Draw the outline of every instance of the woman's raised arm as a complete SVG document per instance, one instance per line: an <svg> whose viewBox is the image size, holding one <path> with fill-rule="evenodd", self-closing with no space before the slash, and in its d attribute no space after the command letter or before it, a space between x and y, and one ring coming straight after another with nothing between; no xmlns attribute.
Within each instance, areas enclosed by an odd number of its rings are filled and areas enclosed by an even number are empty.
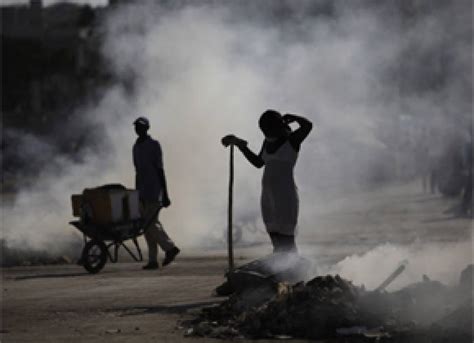
<svg viewBox="0 0 474 343"><path fill-rule="evenodd" d="M296 150L299 150L301 143L304 141L311 131L313 126L312 122L306 118L292 114L285 114L283 117L283 121L287 124L294 122L298 123L300 127L291 133L289 139L290 142Z"/></svg>

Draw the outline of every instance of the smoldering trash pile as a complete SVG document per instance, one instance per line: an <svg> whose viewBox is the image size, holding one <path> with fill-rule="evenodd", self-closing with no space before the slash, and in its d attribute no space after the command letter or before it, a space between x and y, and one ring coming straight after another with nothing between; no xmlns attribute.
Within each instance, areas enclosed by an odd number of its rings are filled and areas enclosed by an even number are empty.
<svg viewBox="0 0 474 343"><path fill-rule="evenodd" d="M234 293L226 300L220 304L202 309L195 319L181 323L185 330L185 336L209 337L227 339L231 338L268 339L328 339L335 342L458 342L472 342L472 273L473 269L472 265L464 270L459 285L448 287L423 275L421 281L395 292L390 293L383 290L367 291L362 287L358 287L337 275L318 276L307 282L300 282L292 285L280 282L264 283L258 287L250 288Z"/></svg>

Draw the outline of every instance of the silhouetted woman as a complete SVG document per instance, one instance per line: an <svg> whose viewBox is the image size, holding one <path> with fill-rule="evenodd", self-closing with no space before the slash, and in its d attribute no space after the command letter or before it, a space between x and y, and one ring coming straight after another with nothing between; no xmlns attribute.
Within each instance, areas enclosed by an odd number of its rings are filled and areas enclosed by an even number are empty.
<svg viewBox="0 0 474 343"><path fill-rule="evenodd" d="M246 141L233 135L229 135L223 138L223 142L236 145L251 164L258 168L265 166L262 181L261 207L263 219L272 242L275 252L297 252L295 241L295 230L298 219L299 200L293 174L293 170L297 160L301 144L308 135L312 129L312 123L307 119L297 115L289 114L282 115L274 110L266 110L259 119L259 126L265 136L261 150L258 155L249 149ZM294 131L287 125L293 122L299 123L299 128Z"/></svg>

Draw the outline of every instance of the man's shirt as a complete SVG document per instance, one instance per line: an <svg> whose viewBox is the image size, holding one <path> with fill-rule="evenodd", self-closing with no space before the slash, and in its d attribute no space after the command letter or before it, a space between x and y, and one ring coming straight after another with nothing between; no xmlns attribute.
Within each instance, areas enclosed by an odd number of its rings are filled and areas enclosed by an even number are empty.
<svg viewBox="0 0 474 343"><path fill-rule="evenodd" d="M136 172L136 188L139 193L140 201L156 202L162 200L163 187L162 180L161 181L159 170L163 169L162 152L161 147L158 141L153 139L149 135L144 138L139 137L133 147L133 160Z"/></svg>

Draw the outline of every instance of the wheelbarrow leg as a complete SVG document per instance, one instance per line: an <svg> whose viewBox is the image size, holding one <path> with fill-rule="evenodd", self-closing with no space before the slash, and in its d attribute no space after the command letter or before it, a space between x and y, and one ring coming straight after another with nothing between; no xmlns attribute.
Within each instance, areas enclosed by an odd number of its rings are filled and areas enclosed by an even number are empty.
<svg viewBox="0 0 474 343"><path fill-rule="evenodd" d="M113 242L106 245L107 254L109 258L112 263L116 263L118 258L118 256L117 249L118 251L117 243ZM110 249L113 245L114 247L114 254L112 255L110 251Z"/></svg>
<svg viewBox="0 0 474 343"><path fill-rule="evenodd" d="M118 261L118 251L121 244L122 243L119 243L115 242L114 245L114 261L115 259L114 263Z"/></svg>
<svg viewBox="0 0 474 343"><path fill-rule="evenodd" d="M119 244L124 247L124 248L135 261L140 261L144 260L142 259L141 250L140 252L138 245L137 247L138 253L139 251L139 256L137 257L130 249L126 244L122 242L122 243ZM135 245L136 244L135 242L135 238L134 241Z"/></svg>
<svg viewBox="0 0 474 343"><path fill-rule="evenodd" d="M136 238L132 238L134 239L132 240L137 250L139 258L138 261L143 261L143 257L141 249Z"/></svg>
<svg viewBox="0 0 474 343"><path fill-rule="evenodd" d="M84 265L83 252L85 247L87 243L87 237L84 233L83 235L84 246L82 251L81 249L81 254L79 258L76 263L77 265L82 266Z"/></svg>

